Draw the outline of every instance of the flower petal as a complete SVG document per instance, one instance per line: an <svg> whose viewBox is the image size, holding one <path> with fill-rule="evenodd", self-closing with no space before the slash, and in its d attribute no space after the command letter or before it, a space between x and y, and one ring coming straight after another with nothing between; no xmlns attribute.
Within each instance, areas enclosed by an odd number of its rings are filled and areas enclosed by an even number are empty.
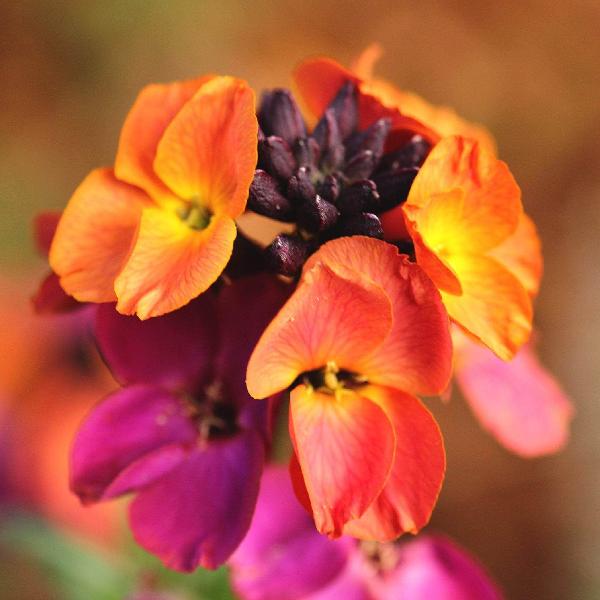
<svg viewBox="0 0 600 600"><path fill-rule="evenodd" d="M385 105L371 90L368 82L363 81L359 76L330 58L322 57L304 60L294 71L294 81L310 112L315 116L321 116L344 83L351 82L358 88L359 128L365 129L377 120L384 117L392 119L392 131L390 136L395 139L404 139L402 131L410 131L412 135L419 134L436 143L440 137L427 126L415 119L400 112L397 107Z"/></svg>
<svg viewBox="0 0 600 600"><path fill-rule="evenodd" d="M248 363L247 382L249 393L256 398L264 398L288 387L300 373L325 366L328 361L335 361L338 367L354 371L354 366L375 349L384 340L390 329L392 320L390 302L384 291L378 286L354 273L352 281L339 276L327 266L317 263L305 274L302 282L262 335Z"/></svg>
<svg viewBox="0 0 600 600"><path fill-rule="evenodd" d="M159 319L141 321L136 317L124 316L116 312L114 304L103 304L97 309L95 336L103 357L115 377L123 384L141 383L163 385L171 389L190 388L205 380L210 374L217 341L217 324L214 318L216 307L214 295L205 293L188 305Z"/></svg>
<svg viewBox="0 0 600 600"><path fill-rule="evenodd" d="M360 389L360 394L376 403L386 414L393 425L396 438L396 451L394 463L388 480L380 494L360 519L348 523L344 529L344 533L363 539L374 539L381 542L394 540L405 532L416 533L428 523L440 491L445 471L445 455L441 433L437 424L429 411L417 398L393 389L380 386L369 386Z"/></svg>
<svg viewBox="0 0 600 600"><path fill-rule="evenodd" d="M161 315L181 307L210 287L222 272L231 254L236 232L235 222L227 216L213 216L207 228L200 230L191 228L179 218L175 212L157 207L149 207L143 210L137 240L129 258L115 282L115 289L118 299L117 310L124 314L136 314L142 319Z"/></svg>
<svg viewBox="0 0 600 600"><path fill-rule="evenodd" d="M442 600L502 600L502 595L484 569L464 550L449 540L439 536L421 536L411 541L400 548L400 561L397 568L384 579L373 579L375 597L385 600L394 600L398 598L409 600L437 599Z"/></svg>
<svg viewBox="0 0 600 600"><path fill-rule="evenodd" d="M151 84L142 89L126 118L121 132L115 164L115 172L119 179L142 188L152 197L158 200L173 194L159 178L154 171L153 165L158 144L167 127L181 109L194 95L201 86L212 79L210 75L195 79L164 84Z"/></svg>
<svg viewBox="0 0 600 600"><path fill-rule="evenodd" d="M452 349L447 315L438 292L423 270L399 254L395 246L370 238L355 236L334 240L324 245L307 261L305 270L309 270L315 262L325 264L339 275L350 279L357 273L384 289L392 304L392 328L388 336L374 353L364 355L357 363L357 370L368 377L369 381L420 394L436 394L446 388L451 375Z"/></svg>
<svg viewBox="0 0 600 600"><path fill-rule="evenodd" d="M49 260L51 267L60 278L61 285L66 292L82 302L107 302L115 300L114 281L128 256L135 237L141 214L142 208L149 200L143 192L116 179L110 169L97 169L88 175L73 194L60 220L50 249Z"/></svg>
<svg viewBox="0 0 600 600"><path fill-rule="evenodd" d="M455 272L459 273L463 292L460 297L442 291L442 296L450 317L466 330L478 338L503 360L509 360L529 338L531 332L532 314L532 307L530 298L518 279L494 259L486 256L466 255L455 255L449 262Z"/></svg>
<svg viewBox="0 0 600 600"><path fill-rule="evenodd" d="M300 384L290 394L290 431L310 499L317 529L331 537L339 537L346 523L361 516L381 491L386 481L394 460L395 436L392 426L385 412L373 402L352 391L343 391L335 396L317 391Z"/></svg>
<svg viewBox="0 0 600 600"><path fill-rule="evenodd" d="M158 146L154 167L158 175L178 197L196 202L214 214L228 215L233 218L239 216L244 210L257 161L257 139L258 125L255 113L254 93L244 81L228 77L215 77L210 82L203 85L193 98L185 105L167 128Z"/></svg>
<svg viewBox="0 0 600 600"><path fill-rule="evenodd" d="M285 468L273 466L266 470L261 481L261 488L254 516L248 533L230 560L234 587L239 596L245 600L300 600L326 585L336 577L345 565L349 544L332 541L318 534L310 517L298 504L290 485L289 477Z"/></svg>
<svg viewBox="0 0 600 600"><path fill-rule="evenodd" d="M505 163L499 160L475 141L458 136L442 139L428 156L413 183L404 210L422 236L425 243L438 254L458 252L480 252L489 250L504 240L515 231L522 212L519 188Z"/></svg>
<svg viewBox="0 0 600 600"><path fill-rule="evenodd" d="M192 423L187 417L184 406L177 398L161 389L153 386L133 386L121 390L109 396L94 409L83 423L75 438L71 454L71 488L83 502L92 502L101 499L109 487L124 469L140 458L162 447L175 444L186 445L192 443L197 435Z"/></svg>
<svg viewBox="0 0 600 600"><path fill-rule="evenodd" d="M48 255L56 229L60 220L62 213L57 211L46 211L36 215L34 219L34 238L39 252L44 255Z"/></svg>
<svg viewBox="0 0 600 600"><path fill-rule="evenodd" d="M76 300L71 296L67 295L61 286L58 276L54 272L50 272L42 281L32 299L32 301L35 311L39 314L63 313L72 311L85 305Z"/></svg>
<svg viewBox="0 0 600 600"><path fill-rule="evenodd" d="M528 346L523 347L510 362L501 361L489 351L461 335L457 346L456 379L464 396L482 425L505 447L521 456L532 457L558 452L566 443L569 435L569 426L573 413L572 404L555 379L540 363L533 350Z"/></svg>
<svg viewBox="0 0 600 600"><path fill-rule="evenodd" d="M160 557L168 567L182 571L192 571L198 567L215 568L227 559L243 538L250 524L256 501L264 459L264 446L260 434L247 430L231 438L209 442L198 448L178 467L151 486L140 492L130 507L130 521L135 538L144 548Z"/></svg>
<svg viewBox="0 0 600 600"><path fill-rule="evenodd" d="M491 251L490 255L503 265L516 276L524 287L533 298L537 295L543 270L543 261L540 242L535 225L528 215L522 213L516 231L502 243Z"/></svg>

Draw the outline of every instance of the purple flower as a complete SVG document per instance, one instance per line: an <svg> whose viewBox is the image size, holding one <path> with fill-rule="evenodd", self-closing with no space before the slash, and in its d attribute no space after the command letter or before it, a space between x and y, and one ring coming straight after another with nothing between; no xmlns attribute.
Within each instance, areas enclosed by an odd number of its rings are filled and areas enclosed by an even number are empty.
<svg viewBox="0 0 600 600"><path fill-rule="evenodd" d="M243 600L397 600L500 600L502 595L480 566L454 543L443 537L422 535L410 541L399 543L358 542L346 537L333 541L318 534L310 517L301 507L294 495L286 469L271 466L264 473L256 509L249 532L230 560L234 588Z"/></svg>
<svg viewBox="0 0 600 600"><path fill-rule="evenodd" d="M98 308L96 331L98 345L109 367L124 387L103 400L84 421L76 437L71 455L71 488L85 504L133 492L138 493L130 506L130 522L136 541L176 570L191 571L199 565L212 569L225 561L244 537L253 514L269 436L269 404L250 399L245 388L245 369L251 351L263 329L286 298L285 286L264 275L239 280L215 293L212 289L178 311L146 321L117 314L113 305L103 305Z"/></svg>

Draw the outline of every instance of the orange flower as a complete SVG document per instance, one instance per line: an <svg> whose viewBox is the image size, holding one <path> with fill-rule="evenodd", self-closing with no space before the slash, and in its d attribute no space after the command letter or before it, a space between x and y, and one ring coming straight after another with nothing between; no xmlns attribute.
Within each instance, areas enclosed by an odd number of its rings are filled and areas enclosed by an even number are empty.
<svg viewBox="0 0 600 600"><path fill-rule="evenodd" d="M126 119L121 135L114 169L99 169L92 172L76 190L63 214L50 250L50 263L66 292L80 301L99 302L117 301L117 311L126 314L137 314L142 319L163 314L182 306L204 291L218 278L230 257L236 232L234 219L243 212L257 160L257 126L253 92L245 82L229 77L208 77L162 85L151 85L143 89Z"/></svg>
<svg viewBox="0 0 600 600"><path fill-rule="evenodd" d="M374 239L357 236L330 241L307 261L299 287L262 335L249 362L247 378L248 391L254 398L265 398L291 386L290 431L299 467L291 472L303 475L295 484L301 494L304 483L318 529L334 538L344 533L367 539L392 540L405 531L416 532L427 523L439 492L446 464L440 432L428 410L413 394L436 394L446 387L451 369L451 346L447 317L436 288L420 268L398 254L396 247Z"/></svg>
<svg viewBox="0 0 600 600"><path fill-rule="evenodd" d="M527 290L519 278L506 266L518 261L521 247L507 247L505 242L516 233L522 218L520 191L507 166L474 141L453 135L440 141L427 158L415 180L403 208L407 228L414 243L417 260L441 290L444 303L452 319L496 353L501 359L508 360L528 340L531 331L532 307Z"/></svg>

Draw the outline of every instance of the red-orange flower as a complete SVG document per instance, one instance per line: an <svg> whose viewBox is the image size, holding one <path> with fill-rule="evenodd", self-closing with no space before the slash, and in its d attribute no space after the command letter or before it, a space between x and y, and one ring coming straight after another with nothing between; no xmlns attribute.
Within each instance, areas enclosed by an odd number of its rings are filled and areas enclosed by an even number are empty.
<svg viewBox="0 0 600 600"><path fill-rule="evenodd" d="M50 263L65 291L80 301L105 302L117 300L117 311L145 318L160 315L179 308L204 291L218 278L230 257L236 232L234 219L243 212L257 160L257 126L253 92L245 82L229 77L208 77L162 85L151 85L143 89L126 119L121 135L114 169L99 169L92 172L74 193L61 218L50 252Z"/></svg>
<svg viewBox="0 0 600 600"><path fill-rule="evenodd" d="M415 532L427 523L442 482L445 465L443 446L439 429L428 411L413 394L436 394L445 388L450 374L451 350L447 317L436 288L418 266L410 263L391 245L369 238L357 236L329 242L307 261L299 287L261 337L248 364L247 384L251 396L262 399L291 386L290 431L299 465L318 530L335 538L345 532L360 538L390 540L405 532Z"/></svg>

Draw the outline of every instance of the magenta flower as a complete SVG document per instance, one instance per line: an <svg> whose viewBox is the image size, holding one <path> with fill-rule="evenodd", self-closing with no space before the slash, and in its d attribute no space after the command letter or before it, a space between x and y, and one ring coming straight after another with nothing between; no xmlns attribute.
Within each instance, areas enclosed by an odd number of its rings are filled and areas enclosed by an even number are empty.
<svg viewBox="0 0 600 600"><path fill-rule="evenodd" d="M185 307L166 316L145 321L117 314L112 304L99 306L95 333L103 356L123 388L103 400L84 421L75 439L71 460L71 488L85 504L108 499L132 492L138 493L130 506L130 522L136 540L172 568L188 572L201 565L212 569L225 561L243 538L252 518L269 437L269 404L255 401L247 395L244 377L248 357L262 330L286 298L285 287L266 275L239 280L217 292L209 291Z"/></svg>
<svg viewBox="0 0 600 600"><path fill-rule="evenodd" d="M271 466L264 473L256 509L249 532L230 560L234 588L242 600L398 600L501 600L501 594L482 568L457 545L443 537L423 535L404 543L359 542L346 536L334 541L318 535L310 517L300 506L292 490L286 469Z"/></svg>

